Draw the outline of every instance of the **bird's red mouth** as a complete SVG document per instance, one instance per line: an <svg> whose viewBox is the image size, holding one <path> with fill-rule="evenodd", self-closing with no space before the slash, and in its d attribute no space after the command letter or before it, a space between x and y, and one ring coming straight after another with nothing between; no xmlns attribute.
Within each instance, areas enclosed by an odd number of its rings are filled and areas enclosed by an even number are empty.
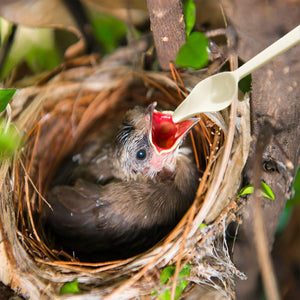
<svg viewBox="0 0 300 300"><path fill-rule="evenodd" d="M151 139L152 144L155 146L156 150L160 153L164 151L170 151L177 148L183 140L186 135L189 131L198 121L198 119L189 119L178 123L174 123L172 117L171 113L160 112L153 110L152 120Z"/></svg>

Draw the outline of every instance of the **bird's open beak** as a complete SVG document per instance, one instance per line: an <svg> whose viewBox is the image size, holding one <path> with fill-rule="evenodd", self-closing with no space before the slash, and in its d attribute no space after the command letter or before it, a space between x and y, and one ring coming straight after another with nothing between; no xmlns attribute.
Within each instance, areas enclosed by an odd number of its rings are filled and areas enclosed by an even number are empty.
<svg viewBox="0 0 300 300"><path fill-rule="evenodd" d="M149 133L149 139L154 148L158 154L169 153L173 151L178 148L188 133L194 125L198 123L199 119L197 118L191 118L187 120L178 123L174 123L172 117L172 111L161 112L155 111L156 101L147 107L146 114L149 114L150 119L150 123L151 129Z"/></svg>

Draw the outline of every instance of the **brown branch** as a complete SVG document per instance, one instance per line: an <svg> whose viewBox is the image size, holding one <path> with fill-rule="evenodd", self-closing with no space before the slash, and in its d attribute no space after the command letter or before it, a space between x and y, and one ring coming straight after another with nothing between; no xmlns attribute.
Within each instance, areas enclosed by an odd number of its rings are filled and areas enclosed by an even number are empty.
<svg viewBox="0 0 300 300"><path fill-rule="evenodd" d="M253 183L255 192L254 195L254 202L252 215L253 219L254 242L257 253L257 258L261 272L265 291L268 299L280 300L280 298L278 289L273 265L269 250L269 245L265 227L264 224L264 218L262 210L262 199L261 186L260 179L262 175L262 170L261 166L262 164L263 154L265 150L266 145L270 144L273 133L273 127L267 120L261 127L256 144L255 151L256 158L254 162L253 169Z"/></svg>
<svg viewBox="0 0 300 300"><path fill-rule="evenodd" d="M258 177L253 168L253 161L258 157L255 146L260 133L260 126L264 120L270 121L274 128L273 137L268 147L264 148L263 163L260 167L265 169L260 172L259 180L263 179L272 189L276 197L275 201L260 199L269 252L271 249L280 215L291 192L291 184L297 170L291 170L292 165L297 166L299 159L299 140L300 134L299 113L299 102L296 95L299 95L300 87L297 81L299 79L300 61L297 55L299 48L299 44L252 74L252 96L251 102L252 134L253 140L247 165L245 169L246 183L253 183L253 179ZM285 1L275 0L271 3L261 0L254 1L259 8L253 18L246 18L253 7L253 3L246 0L236 1L222 0L226 14L229 18L231 24L236 30L238 37L238 45L237 52L244 61L249 59L286 33L298 24L300 11L295 9L294 4ZM252 215L253 204L250 200L243 213L243 223L240 228L233 258L238 268L246 273L249 280L237 282L237 299L257 299L258 277L257 255L254 246L257 238L253 229L256 215ZM278 14L282 15L280 19L276 18Z"/></svg>
<svg viewBox="0 0 300 300"><path fill-rule="evenodd" d="M164 70L169 70L169 62L174 61L177 55L179 48L184 44L186 39L185 26L182 2L181 0L147 0L147 4L150 17L151 26L151 30L153 31L154 40L156 48L157 55L160 67Z"/></svg>

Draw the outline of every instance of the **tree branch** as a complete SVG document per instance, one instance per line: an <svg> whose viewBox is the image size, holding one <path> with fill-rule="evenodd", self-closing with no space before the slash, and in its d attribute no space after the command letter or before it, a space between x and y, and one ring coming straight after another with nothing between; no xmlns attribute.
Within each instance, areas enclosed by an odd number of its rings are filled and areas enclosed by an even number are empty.
<svg viewBox="0 0 300 300"><path fill-rule="evenodd" d="M185 43L186 37L185 26L182 2L181 0L147 0L148 11L150 15L151 29L153 33L156 50L159 63L160 67L164 70L169 70L169 62L174 61L177 55L179 48Z"/></svg>
<svg viewBox="0 0 300 300"><path fill-rule="evenodd" d="M262 163L258 164L262 170L258 180L264 180L272 189L275 195L275 200L261 199L262 211L269 251L271 250L278 222L286 201L290 197L292 181L296 173L296 169L291 170L291 165L297 166L299 157L299 140L300 136L299 111L299 103L298 98L300 87L297 81L299 79L300 61L297 55L299 48L299 44L252 74L252 98L251 102L252 132L253 140L247 165L245 171L248 183L252 183L257 176L253 167L255 161L258 157L255 147L260 132L261 126L267 119L274 127L273 138L267 146L267 139L264 139L265 149ZM282 36L298 24L300 14L293 3L284 2L276 0L271 3L260 0L255 0L255 3L244 0L236 2L222 0L226 14L237 31L239 39L238 53L241 58L247 60ZM259 259L254 246L257 233L253 229L255 215L251 213L253 204L250 200L243 213L243 223L239 231L239 236L235 247L234 260L240 270L245 272L248 278L247 282L237 282L237 298L246 299L257 299L257 290L258 266L255 262ZM254 18L249 19L247 16L254 6L260 7ZM278 14L282 15L280 19L276 18ZM263 130L267 134L264 126Z"/></svg>

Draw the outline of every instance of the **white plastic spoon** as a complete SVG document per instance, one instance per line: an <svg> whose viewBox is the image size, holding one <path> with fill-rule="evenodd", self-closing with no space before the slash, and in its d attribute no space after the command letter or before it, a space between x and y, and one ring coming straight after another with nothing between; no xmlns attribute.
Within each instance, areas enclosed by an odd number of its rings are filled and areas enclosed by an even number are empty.
<svg viewBox="0 0 300 300"><path fill-rule="evenodd" d="M238 90L238 81L243 78L269 61L298 43L300 40L300 25L299 25L277 41L251 59L236 70L229 72L222 72L207 78L197 84L186 98L176 109L173 114L173 118L174 122L179 122L203 112L208 112L219 111L230 105L234 98Z"/></svg>

